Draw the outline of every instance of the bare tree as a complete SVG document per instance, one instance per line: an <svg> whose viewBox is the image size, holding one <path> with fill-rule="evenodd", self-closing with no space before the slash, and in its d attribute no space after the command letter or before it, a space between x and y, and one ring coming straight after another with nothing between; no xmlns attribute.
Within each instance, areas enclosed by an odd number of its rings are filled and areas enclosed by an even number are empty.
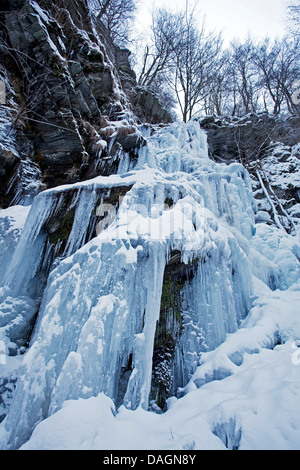
<svg viewBox="0 0 300 470"><path fill-rule="evenodd" d="M295 36L298 37L300 36L300 1L298 0L294 0L292 3L287 6L287 17L289 29L290 33Z"/></svg>
<svg viewBox="0 0 300 470"><path fill-rule="evenodd" d="M259 44L258 44L252 56L252 60L257 69L257 73L259 74L259 85L261 89L266 91L268 93L263 93L264 107L267 111L269 108L269 102L273 102L273 114L279 114L284 98L284 96L278 81L278 63L280 56L281 45L279 41L271 42L270 38L266 38Z"/></svg>
<svg viewBox="0 0 300 470"><path fill-rule="evenodd" d="M220 56L219 60L218 67L211 79L208 90L209 92L204 99L203 108L206 115L215 114L219 116L224 115L235 115L237 108L237 95L238 95L236 86L235 71L231 64L231 58L229 50L224 50Z"/></svg>
<svg viewBox="0 0 300 470"><path fill-rule="evenodd" d="M202 104L205 99L212 91L214 87L214 82L213 77L220 69L222 65L220 58L222 43L222 39L220 34L215 34L206 30L206 25L204 19L199 29L193 12L186 11L185 20L182 26L182 47L175 51L176 57L176 65L174 79L174 88L184 121L191 119L196 112L200 109Z"/></svg>
<svg viewBox="0 0 300 470"><path fill-rule="evenodd" d="M300 74L299 64L300 46L300 38L296 35L274 40L266 38L258 42L250 37L243 41L233 41L228 48L223 49L221 35L207 31L205 21L201 21L196 12L197 1L191 9L187 1L184 9L177 13L173 13L165 9L160 9L153 14L152 35L152 42L146 46L138 77L139 84L150 87L155 91L163 89L168 90L168 96L174 95L184 121L191 119L196 112L203 111L208 114L240 116L250 113L265 111L278 115L283 112L288 112L293 115L299 115L299 101L295 96ZM293 12L299 11L299 0L293 4Z"/></svg>
<svg viewBox="0 0 300 470"><path fill-rule="evenodd" d="M286 36L280 40L277 39L272 42L267 38L257 45L256 50L252 57L253 62L257 68L257 72L260 76L260 89L267 92L266 100L269 99L273 104L272 114L278 114L283 110L295 115L299 115L299 107L293 98L294 85L297 81L300 74L300 37L292 37ZM265 108L268 109L268 103L265 101Z"/></svg>
<svg viewBox="0 0 300 470"><path fill-rule="evenodd" d="M231 44L231 64L233 69L235 70L234 77L239 96L242 104L242 108L239 114L247 114L251 112L256 112L258 108L259 85L258 82L257 71L253 64L254 45L252 40L249 36L244 43L237 41L233 41Z"/></svg>
<svg viewBox="0 0 300 470"><path fill-rule="evenodd" d="M205 98L211 93L213 82L213 76L221 66L220 55L222 42L221 36L206 31L205 21L198 27L200 21L196 11L196 2L190 9L187 1L185 10L173 13L165 9L160 9L153 13L152 34L152 44L146 46L138 81L140 85L151 86L155 83L164 81L175 97L184 121L189 120L201 107Z"/></svg>
<svg viewBox="0 0 300 470"><path fill-rule="evenodd" d="M104 23L113 41L121 45L125 44L129 41L130 33L130 26L134 18L134 12L135 14L137 0L87 0L92 11L97 17L100 20Z"/></svg>
<svg viewBox="0 0 300 470"><path fill-rule="evenodd" d="M174 51L178 49L178 44L180 40L178 35L178 31L181 27L183 15L181 14L174 14L164 9L159 9L153 12L151 32L152 40L151 44L146 44L144 52L141 70L138 79L138 83L141 85L151 86L158 77L160 75L164 75L165 79L167 74L173 69L175 56Z"/></svg>
<svg viewBox="0 0 300 470"><path fill-rule="evenodd" d="M300 34L299 36L290 38L285 36L283 39L281 45L279 57L277 62L276 77L280 89L284 96L287 109L290 113L295 115L300 116L300 110L299 103L295 102L293 98L293 93L295 84L299 80L300 72Z"/></svg>

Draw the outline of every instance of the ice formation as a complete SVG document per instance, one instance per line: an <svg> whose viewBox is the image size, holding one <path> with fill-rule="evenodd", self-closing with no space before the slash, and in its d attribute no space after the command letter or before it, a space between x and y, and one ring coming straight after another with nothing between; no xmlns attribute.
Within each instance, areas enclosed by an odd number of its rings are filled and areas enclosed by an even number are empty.
<svg viewBox="0 0 300 470"><path fill-rule="evenodd" d="M28 351L21 357L16 389L6 417L0 427L0 441L3 448L11 449L50 446L47 431L60 416L63 421L69 409L77 402L78 410L94 406L102 410L99 416L116 428L116 435L122 435L122 419L129 421L129 409L137 419L132 438L137 435L141 416L153 424L165 419L170 427L176 424L186 430L193 417L202 414L201 421L207 434L201 444L187 433L175 439L174 448L197 448L203 446L221 448L230 435L230 448L238 448L243 438L243 423L238 421L230 403L204 420L202 405L197 411L191 397L206 386L237 373L246 353L274 347L278 341L298 340L299 326L297 318L291 337L280 332L280 317L261 318L261 329L255 322L256 285L262 285L270 292L281 292L294 287L299 279L299 242L276 227L255 223L256 208L249 175L241 164L218 164L209 159L205 134L196 119L187 124L177 123L159 128L150 136L148 129L140 129L148 144L141 148L134 163L124 154L117 174L44 191L34 198L22 232L3 255L10 260L1 279L0 303L6 312L0 326L0 338L7 347L24 348L26 335L21 325L32 319L40 303ZM154 417L148 418L150 405L155 409L151 394L153 374L153 353L167 279L166 272L181 280L173 307L173 317L165 320L180 323L170 362L164 362L171 376L174 398L168 398L170 409L165 415L151 413ZM98 448L117 445L107 442L98 429ZM210 410L217 406L217 392L212 394ZM132 444L120 437L119 444L131 448ZM4 243L10 232L3 230L1 234ZM120 408L116 418L108 410ZM258 335L246 335L251 326ZM186 424L181 422L185 402ZM67 445L76 446L76 437ZM1 211L2 221L6 211Z"/></svg>

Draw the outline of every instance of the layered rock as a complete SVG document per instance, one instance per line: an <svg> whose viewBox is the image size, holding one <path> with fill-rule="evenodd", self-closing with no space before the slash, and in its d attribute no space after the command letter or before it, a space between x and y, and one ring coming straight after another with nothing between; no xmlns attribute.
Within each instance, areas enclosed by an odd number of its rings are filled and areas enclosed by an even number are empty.
<svg viewBox="0 0 300 470"><path fill-rule="evenodd" d="M208 144L211 158L219 162L225 162L229 163L238 160L245 164L252 160L264 157L269 146L272 142L279 142L285 145L292 146L298 143L300 139L300 125L299 118L295 117L284 118L280 116L274 116L264 112L259 114L251 114L240 117L228 116L230 117L220 117L212 115L203 118L200 123L202 128L206 131L208 138Z"/></svg>
<svg viewBox="0 0 300 470"><path fill-rule="evenodd" d="M11 2L1 10L2 27L0 45L2 58L0 67L1 79L7 82L7 96L6 105L2 111L5 115L5 128L10 127L11 144L10 148L1 147L0 158L3 165L0 177L2 185L1 206L8 206L20 190L12 179L22 162L38 168L41 172L35 194L41 189L84 180L100 174L116 173L121 151L130 153L133 158L144 141L138 127L143 122L156 122L171 119L153 95L141 100L134 73L129 64L129 51L118 48L111 41L102 23L91 16L86 1L58 2L24 0L20 2ZM22 173L18 169L23 186Z"/></svg>

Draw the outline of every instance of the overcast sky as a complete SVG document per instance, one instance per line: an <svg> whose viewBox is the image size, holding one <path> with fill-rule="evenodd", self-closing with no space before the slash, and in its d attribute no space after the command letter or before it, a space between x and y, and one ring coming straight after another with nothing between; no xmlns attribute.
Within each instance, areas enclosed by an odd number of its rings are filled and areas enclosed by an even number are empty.
<svg viewBox="0 0 300 470"><path fill-rule="evenodd" d="M286 21L286 0L199 0L199 11L206 15L206 22L209 30L223 31L223 36L227 42L236 37L243 39L250 32L252 36L261 37L268 35L272 37L281 36L285 34ZM139 0L141 5L137 19L138 27L143 30L147 24L151 23L151 9L154 7L160 7L164 6L169 7L173 10L179 9L185 6L185 0Z"/></svg>

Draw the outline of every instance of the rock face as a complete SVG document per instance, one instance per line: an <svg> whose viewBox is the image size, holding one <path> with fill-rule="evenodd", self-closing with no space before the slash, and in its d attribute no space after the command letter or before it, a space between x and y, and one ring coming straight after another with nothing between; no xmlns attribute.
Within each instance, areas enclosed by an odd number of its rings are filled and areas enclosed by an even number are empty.
<svg viewBox="0 0 300 470"><path fill-rule="evenodd" d="M300 121L297 117L285 119L264 113L259 114L250 114L243 117L227 117L207 116L201 120L201 127L207 132L210 155L215 161L230 163L237 160L245 164L257 159L266 156L269 145L273 142L279 142L285 145L293 146L300 141Z"/></svg>
<svg viewBox="0 0 300 470"><path fill-rule="evenodd" d="M202 119L201 126L206 131L207 135L210 157L217 162L230 164L235 161L242 163L247 169L252 177L254 194L256 198L259 211L257 215L257 222L265 222L269 224L276 224L279 228L283 228L289 232L294 231L295 225L292 218L299 213L300 195L300 177L299 170L300 148L300 118L293 117L285 118L262 113L257 115L251 114L241 118L233 117L223 117L209 116Z"/></svg>
<svg viewBox="0 0 300 470"><path fill-rule="evenodd" d="M137 126L143 122L169 121L170 117L153 95L141 100L134 73L129 64L129 51L118 48L111 41L102 23L90 16L86 1L58 1L9 1L0 10L1 19L0 46L1 52L0 77L7 85L6 106L1 109L1 122L3 132L10 126L10 145L2 145L0 136L1 187L0 204L6 208L20 191L20 183L26 186L23 174L19 167L37 167L40 172L36 179L39 183L34 186L36 191L66 183L71 183L107 173L109 167L115 169L120 151L134 153L144 142ZM11 181L18 168L19 174L18 181Z"/></svg>

